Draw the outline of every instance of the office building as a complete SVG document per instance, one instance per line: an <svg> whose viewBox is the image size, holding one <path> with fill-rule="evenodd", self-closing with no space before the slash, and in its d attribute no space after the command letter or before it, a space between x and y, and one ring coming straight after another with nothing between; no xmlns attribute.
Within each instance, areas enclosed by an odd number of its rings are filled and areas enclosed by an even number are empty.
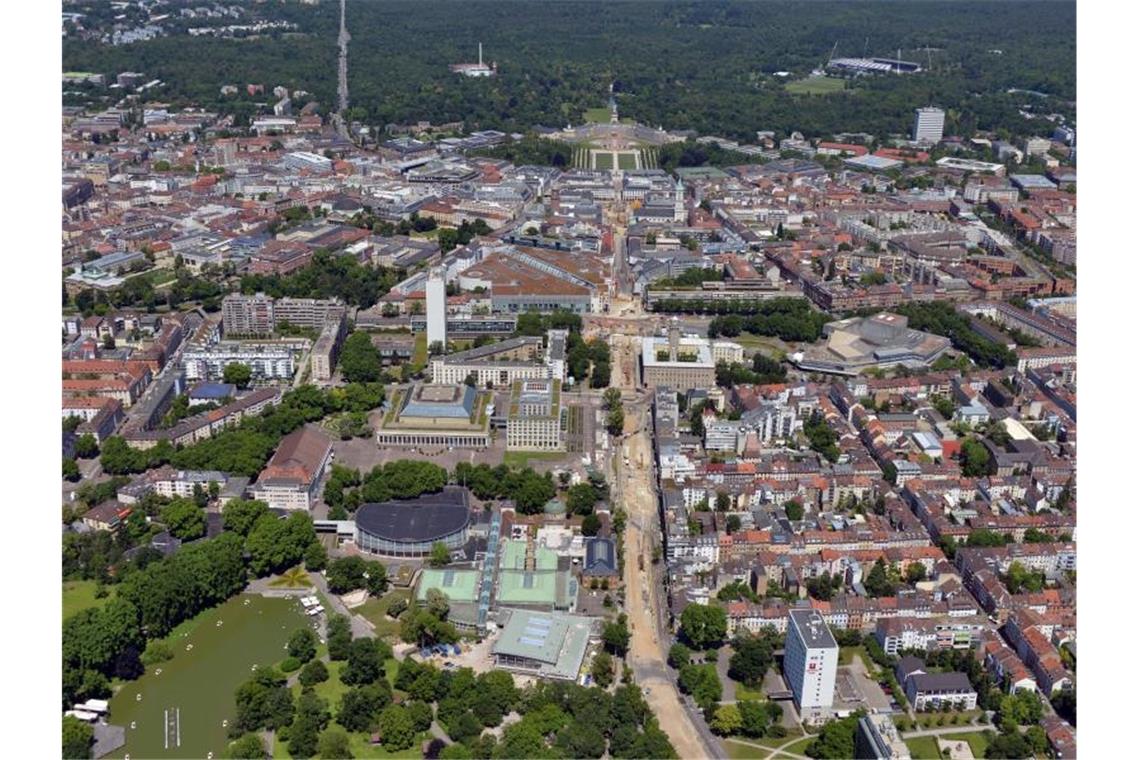
<svg viewBox="0 0 1140 760"><path fill-rule="evenodd" d="M866 715L859 720L856 733L856 746L855 757L859 760L910 760L911 756L908 748L901 738L890 716L881 714Z"/></svg>
<svg viewBox="0 0 1140 760"><path fill-rule="evenodd" d="M565 451L565 441L562 422L564 403L561 391L561 381L554 379L516 380L513 385L509 402L507 421L507 450L547 451Z"/></svg>
<svg viewBox="0 0 1140 760"><path fill-rule="evenodd" d="M445 272L442 268L436 267L431 270L427 281L426 290L427 340L429 347L437 343L446 350L447 332L447 302Z"/></svg>
<svg viewBox="0 0 1140 760"><path fill-rule="evenodd" d="M804 713L822 708L828 708L832 705L837 671L839 648L827 624L818 611L807 609L791 609L789 613L789 620L785 644L784 674L792 690L797 707Z"/></svg>
<svg viewBox="0 0 1140 760"><path fill-rule="evenodd" d="M934 107L916 108L913 132L913 141L920 143L936 143L942 140L944 127L945 115L944 110Z"/></svg>
<svg viewBox="0 0 1140 760"><path fill-rule="evenodd" d="M715 364L709 340L696 337L682 337L678 320L674 318L669 327L667 337L646 337L642 343L642 364L643 382L647 387L670 386L683 393L693 389L707 389L715 386Z"/></svg>

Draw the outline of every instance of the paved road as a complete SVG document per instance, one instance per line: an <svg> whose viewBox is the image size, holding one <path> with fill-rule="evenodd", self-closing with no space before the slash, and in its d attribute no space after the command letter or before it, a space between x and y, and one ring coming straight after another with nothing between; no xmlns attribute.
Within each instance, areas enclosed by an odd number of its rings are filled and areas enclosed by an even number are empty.
<svg viewBox="0 0 1140 760"><path fill-rule="evenodd" d="M632 636L629 659L637 684L648 691L646 699L681 758L721 758L726 756L723 747L710 732L696 708L679 694L672 674L666 666L666 645L670 638L665 619L667 601L664 597L659 565L652 563L652 552L661 531L650 441L646 430L647 404L640 399L625 403L626 417L625 434L613 453L611 463L617 503L624 505L628 513L624 544L625 560L626 611L629 617ZM624 390L635 389L636 379L629 365L636 366L636 340L616 340L618 352L613 363L616 385ZM619 458L629 457L630 466L624 466Z"/></svg>

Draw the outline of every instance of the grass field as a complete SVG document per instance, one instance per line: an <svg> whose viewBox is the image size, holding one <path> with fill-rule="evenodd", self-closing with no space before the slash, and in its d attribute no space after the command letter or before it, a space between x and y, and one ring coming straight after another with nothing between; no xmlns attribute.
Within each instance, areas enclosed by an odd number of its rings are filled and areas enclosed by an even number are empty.
<svg viewBox="0 0 1140 760"><path fill-rule="evenodd" d="M369 737L363 733L349 734L349 745L353 758L368 759L396 759L413 758L417 759L422 757L421 749L422 743L432 738L429 732L425 732L418 735L410 748L395 752L387 752L382 745L372 745L369 741Z"/></svg>
<svg viewBox="0 0 1140 760"><path fill-rule="evenodd" d="M613 163L613 154L610 152L601 152L594 154L595 167L598 170L611 170L614 168Z"/></svg>
<svg viewBox="0 0 1140 760"><path fill-rule="evenodd" d="M792 94L825 95L843 91L846 83L841 79L826 77L812 77L806 79L790 82L785 85L785 89Z"/></svg>
<svg viewBox="0 0 1140 760"><path fill-rule="evenodd" d="M529 462L555 461L567 458L567 452L518 451L505 451L503 461L506 465L511 466L526 467Z"/></svg>
<svg viewBox="0 0 1140 760"><path fill-rule="evenodd" d="M107 587L108 595L100 599L95 597L96 581L68 581L63 583L62 592L62 619L64 620L85 609L93 607L102 607L113 598L114 587Z"/></svg>
<svg viewBox="0 0 1140 760"><path fill-rule="evenodd" d="M637 168L637 160L635 154L624 152L618 154L618 168L624 170L633 170Z"/></svg>
<svg viewBox="0 0 1140 760"><path fill-rule="evenodd" d="M127 744L112 757L205 757L209 751L219 758L229 744L222 722L233 717L233 694L255 665L269 665L281 661L285 644L294 630L311 624L302 613L299 601L241 594L220 606L202 613L168 637L176 654L173 659L151 668L141 679L125 684L111 700L111 722L127 727ZM165 711L179 710L181 746L165 748Z"/></svg>
<svg viewBox="0 0 1140 760"><path fill-rule="evenodd" d="M743 684L737 683L735 689L735 698L738 700L754 700L761 701L765 699L763 693L759 690L752 689Z"/></svg>
<svg viewBox="0 0 1140 760"><path fill-rule="evenodd" d="M609 123L611 118L610 108L606 107L589 108L584 111L583 118L586 123Z"/></svg>
<svg viewBox="0 0 1140 760"><path fill-rule="evenodd" d="M399 622L387 616L387 611L391 602L399 598L409 602L412 593L408 590L394 590L379 599L370 599L355 611L374 625L378 637L386 637L398 635L400 627Z"/></svg>
<svg viewBox="0 0 1140 760"><path fill-rule="evenodd" d="M946 734L936 737L931 736L919 737L904 740L914 760L938 760L941 756L938 749L937 738L949 741L967 741L975 758L983 758L987 745L986 736L980 731Z"/></svg>
<svg viewBox="0 0 1140 760"><path fill-rule="evenodd" d="M422 370L427 366L428 358L427 334L424 332L416 335L413 355L410 363L412 372L418 372Z"/></svg>

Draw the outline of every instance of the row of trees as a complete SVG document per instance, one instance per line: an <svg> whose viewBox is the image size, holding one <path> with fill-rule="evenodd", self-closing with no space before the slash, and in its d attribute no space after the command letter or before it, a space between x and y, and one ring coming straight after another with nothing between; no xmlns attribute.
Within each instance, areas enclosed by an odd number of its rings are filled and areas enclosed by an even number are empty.
<svg viewBox="0 0 1140 760"><path fill-rule="evenodd" d="M769 300L706 301L699 299L675 299L659 302L654 305L654 311L679 311L687 313L712 313L720 315L710 321L708 332L709 338L734 337L744 332L762 336L772 336L789 341L813 342L821 338L823 326L831 320L827 314L812 309L807 299L783 297Z"/></svg>
<svg viewBox="0 0 1140 760"><path fill-rule="evenodd" d="M336 412L366 412L382 404L384 394L383 385L354 383L344 387L322 390L308 384L286 392L280 403L263 411L260 415L243 420L239 426L221 431L206 440L176 449L169 441L162 441L146 450L130 448L122 437L112 436L104 441L99 461L106 472L117 475L141 472L168 463L179 468L201 470L218 470L238 475L253 476L261 470L281 439L306 423L316 421Z"/></svg>
<svg viewBox="0 0 1140 760"><path fill-rule="evenodd" d="M932 302L928 303L910 302L894 307L893 311L907 317L909 326L914 329L929 332L949 338L953 346L967 355L980 366L987 368L1000 368L1015 365L1017 361L1016 354L1004 346L985 337L972 329L969 318L957 311L953 304L945 302Z"/></svg>

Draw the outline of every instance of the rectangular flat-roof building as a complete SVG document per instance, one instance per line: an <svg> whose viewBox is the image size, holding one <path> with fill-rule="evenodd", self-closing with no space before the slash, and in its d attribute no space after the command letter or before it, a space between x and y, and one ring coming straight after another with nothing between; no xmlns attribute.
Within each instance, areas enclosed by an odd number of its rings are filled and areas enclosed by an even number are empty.
<svg viewBox="0 0 1140 760"><path fill-rule="evenodd" d="M792 689L796 704L802 712L815 708L828 708L832 705L837 671L839 647L827 624L818 611L807 609L791 609L789 613L789 620L785 644L784 673Z"/></svg>
<svg viewBox="0 0 1140 760"><path fill-rule="evenodd" d="M577 679L582 667L589 642L596 628L596 619L553 613L544 613L518 610L507 612L503 628L492 649L496 667L545 678L572 681Z"/></svg>

